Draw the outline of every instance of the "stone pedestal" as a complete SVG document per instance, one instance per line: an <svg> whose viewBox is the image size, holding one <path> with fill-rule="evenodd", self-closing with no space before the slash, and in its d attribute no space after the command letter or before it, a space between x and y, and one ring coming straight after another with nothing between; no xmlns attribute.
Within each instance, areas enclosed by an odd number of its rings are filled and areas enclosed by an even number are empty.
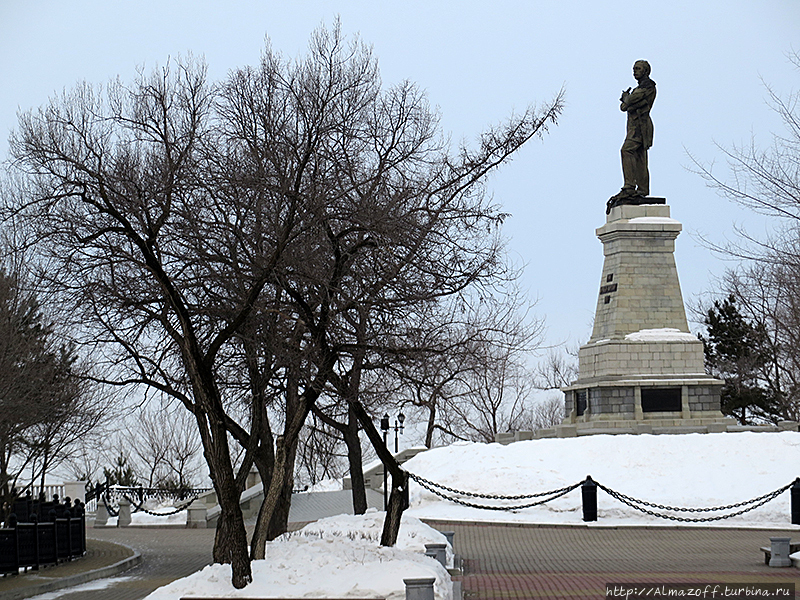
<svg viewBox="0 0 800 600"><path fill-rule="evenodd" d="M681 224L670 217L670 207L665 204L614 207L608 215L606 224L595 232L603 244L605 257L591 339L579 351L579 373L577 381L565 388L567 416L562 426L579 435L590 433L629 433L708 432L708 426L724 427L733 420L724 418L720 411L720 391L724 382L705 374L702 342L689 331L674 256L674 243L682 228Z"/></svg>

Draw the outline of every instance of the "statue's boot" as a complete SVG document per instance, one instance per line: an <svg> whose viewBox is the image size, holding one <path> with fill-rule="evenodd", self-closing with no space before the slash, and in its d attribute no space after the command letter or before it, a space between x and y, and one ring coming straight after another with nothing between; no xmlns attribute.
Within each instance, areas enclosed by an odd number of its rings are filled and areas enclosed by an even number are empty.
<svg viewBox="0 0 800 600"><path fill-rule="evenodd" d="M610 201L616 201L637 196L638 195L635 188L627 187L623 187L618 194L615 195L610 198Z"/></svg>

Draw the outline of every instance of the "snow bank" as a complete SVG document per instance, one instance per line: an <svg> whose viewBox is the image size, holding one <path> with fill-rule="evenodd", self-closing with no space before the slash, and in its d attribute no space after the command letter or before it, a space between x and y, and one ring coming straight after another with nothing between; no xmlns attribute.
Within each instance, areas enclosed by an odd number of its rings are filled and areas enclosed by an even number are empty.
<svg viewBox="0 0 800 600"><path fill-rule="evenodd" d="M625 335L625 339L631 341L698 341L697 337L690 333L682 332L674 328L660 328L656 329L645 329Z"/></svg>
<svg viewBox="0 0 800 600"><path fill-rule="evenodd" d="M707 507L737 503L768 493L792 482L800 473L800 432L764 433L734 433L673 435L599 435L574 438L532 440L508 445L461 443L420 454L403 465L406 469L425 478L457 489L486 494L511 495L541 492L561 488L585 479L588 474L596 481L623 494L655 503L683 507ZM442 499L411 481L409 514L421 518L456 520L532 522L582 524L581 495L579 488L542 506L509 512L468 508ZM790 493L786 491L764 506L740 516L708 524L736 526L793 527L790 523ZM598 524L677 524L641 513L598 490ZM493 500L460 497L475 504L504 504ZM696 513L682 516L714 516Z"/></svg>
<svg viewBox="0 0 800 600"><path fill-rule="evenodd" d="M379 542L384 512L372 512L361 516L340 516L324 519L267 544L266 560L252 562L253 582L242 590L235 590L230 583L231 571L229 565L211 565L192 575L160 588L148 596L146 600L177 600L185 596L239 598L260 597L309 598L337 597L341 598L382 597L388 600L401 600L405 598L404 578L435 577L434 589L436 600L451 600L452 583L447 572L436 560L424 555L424 544L429 543L445 543L445 537L413 517L404 515L397 545L392 548L380 547Z"/></svg>

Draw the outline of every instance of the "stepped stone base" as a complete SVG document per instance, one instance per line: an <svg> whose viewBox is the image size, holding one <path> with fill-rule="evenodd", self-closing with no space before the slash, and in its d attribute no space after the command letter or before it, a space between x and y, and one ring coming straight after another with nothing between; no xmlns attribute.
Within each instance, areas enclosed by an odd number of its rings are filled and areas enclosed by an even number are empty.
<svg viewBox="0 0 800 600"><path fill-rule="evenodd" d="M720 411L720 397L724 382L705 374L703 344L688 328L674 256L674 244L683 226L670 216L670 208L666 203L616 206L609 211L604 225L595 231L603 245L605 258L597 302L592 337L579 350L578 380L561 389L565 394L566 416L561 425L549 429L498 434L495 440L502 444L531 439L607 434L672 434L753 431L798 431L798 422L782 422L776 426L739 426L735 419L724 417Z"/></svg>
<svg viewBox="0 0 800 600"><path fill-rule="evenodd" d="M704 374L703 342L689 332L674 257L674 243L682 228L679 222L671 218L669 205L616 206L608 213L606 223L595 232L603 244L605 257L591 339L579 351L579 375L577 380L563 389L566 400L566 419L551 434L562 436L601 433L679 433L721 431L736 423L720 413L720 393L724 382Z"/></svg>
<svg viewBox="0 0 800 600"><path fill-rule="evenodd" d="M785 421L775 425L765 425L743 426L736 424L735 418L713 418L712 422L703 423L704 419L699 417L695 419L649 419L638 422L627 420L592 421L587 423L565 424L550 428L533 431L519 431L511 433L498 433L495 437L495 442L505 445L520 441L551 438L566 438L602 434L669 434L759 432L765 433L787 431L800 431L800 423L793 421Z"/></svg>

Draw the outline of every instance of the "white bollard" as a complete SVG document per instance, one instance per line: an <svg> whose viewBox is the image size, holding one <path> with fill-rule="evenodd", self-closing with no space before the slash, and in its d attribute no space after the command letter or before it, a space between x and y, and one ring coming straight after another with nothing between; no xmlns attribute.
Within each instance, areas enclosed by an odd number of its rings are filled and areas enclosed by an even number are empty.
<svg viewBox="0 0 800 600"><path fill-rule="evenodd" d="M787 537L770 537L771 545L771 555L769 563L769 567L792 567L792 561L790 557L790 544L791 538Z"/></svg>
<svg viewBox="0 0 800 600"><path fill-rule="evenodd" d="M416 579L404 579L406 596L406 600L434 600L434 586L435 578L418 578Z"/></svg>
<svg viewBox="0 0 800 600"><path fill-rule="evenodd" d="M95 518L93 527L97 528L106 526L109 516L106 506L101 497L100 499L97 500L97 506L95 514Z"/></svg>
<svg viewBox="0 0 800 600"><path fill-rule="evenodd" d="M207 528L207 515L208 509L205 503L198 499L192 502L187 509L187 521L186 528Z"/></svg>
<svg viewBox="0 0 800 600"><path fill-rule="evenodd" d="M130 503L126 498L121 498L119 502L118 527L128 527L131 523L131 512Z"/></svg>

